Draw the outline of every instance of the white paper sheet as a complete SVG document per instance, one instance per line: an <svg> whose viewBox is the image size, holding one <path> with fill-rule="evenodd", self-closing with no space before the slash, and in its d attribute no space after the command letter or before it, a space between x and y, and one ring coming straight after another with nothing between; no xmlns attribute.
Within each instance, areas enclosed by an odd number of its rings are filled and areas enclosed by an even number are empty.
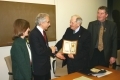
<svg viewBox="0 0 120 80"><path fill-rule="evenodd" d="M88 77L82 76L74 79L72 80L94 80L89 78Z"/></svg>

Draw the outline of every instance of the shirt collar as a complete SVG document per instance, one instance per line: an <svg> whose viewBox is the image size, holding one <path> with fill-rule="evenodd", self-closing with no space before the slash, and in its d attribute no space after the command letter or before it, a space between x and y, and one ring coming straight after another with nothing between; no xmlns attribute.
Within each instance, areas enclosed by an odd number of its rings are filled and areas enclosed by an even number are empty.
<svg viewBox="0 0 120 80"><path fill-rule="evenodd" d="M102 24L104 26L107 20L103 21L105 22L100 22L98 19L99 24L101 25Z"/></svg>
<svg viewBox="0 0 120 80"><path fill-rule="evenodd" d="M37 24L37 28L42 34L43 36L43 29L39 26Z"/></svg>
<svg viewBox="0 0 120 80"><path fill-rule="evenodd" d="M75 31L76 34L79 30L80 28L80 25Z"/></svg>

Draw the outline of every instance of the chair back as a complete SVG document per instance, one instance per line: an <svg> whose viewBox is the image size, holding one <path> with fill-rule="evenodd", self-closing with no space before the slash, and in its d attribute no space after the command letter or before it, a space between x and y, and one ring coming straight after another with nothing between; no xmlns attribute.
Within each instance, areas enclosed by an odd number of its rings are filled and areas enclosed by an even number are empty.
<svg viewBox="0 0 120 80"><path fill-rule="evenodd" d="M117 65L120 65L120 50L117 50L117 60L116 61Z"/></svg>
<svg viewBox="0 0 120 80"><path fill-rule="evenodd" d="M12 67L12 65L11 56L7 56L5 57L4 57L6 64L8 68L8 70L9 72L8 71L9 76L9 80L13 80Z"/></svg>

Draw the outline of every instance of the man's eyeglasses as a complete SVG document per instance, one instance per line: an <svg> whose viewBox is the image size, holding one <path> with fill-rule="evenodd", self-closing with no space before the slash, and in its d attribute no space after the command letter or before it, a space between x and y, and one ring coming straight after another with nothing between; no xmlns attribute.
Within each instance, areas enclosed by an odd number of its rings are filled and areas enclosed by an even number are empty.
<svg viewBox="0 0 120 80"><path fill-rule="evenodd" d="M50 21L45 21L48 23L50 23Z"/></svg>

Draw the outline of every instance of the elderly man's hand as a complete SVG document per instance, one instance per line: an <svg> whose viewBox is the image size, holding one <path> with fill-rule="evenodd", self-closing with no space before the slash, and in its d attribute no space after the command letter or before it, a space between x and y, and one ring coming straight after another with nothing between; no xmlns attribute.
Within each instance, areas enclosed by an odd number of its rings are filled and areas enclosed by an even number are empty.
<svg viewBox="0 0 120 80"><path fill-rule="evenodd" d="M74 55L72 54L68 54L68 57L74 59Z"/></svg>
<svg viewBox="0 0 120 80"><path fill-rule="evenodd" d="M60 59L64 60L65 59L64 55L60 52L59 51L56 55L56 57L58 57Z"/></svg>
<svg viewBox="0 0 120 80"><path fill-rule="evenodd" d="M111 63L109 64L113 64L116 60L116 58L112 57L111 57L109 62Z"/></svg>

